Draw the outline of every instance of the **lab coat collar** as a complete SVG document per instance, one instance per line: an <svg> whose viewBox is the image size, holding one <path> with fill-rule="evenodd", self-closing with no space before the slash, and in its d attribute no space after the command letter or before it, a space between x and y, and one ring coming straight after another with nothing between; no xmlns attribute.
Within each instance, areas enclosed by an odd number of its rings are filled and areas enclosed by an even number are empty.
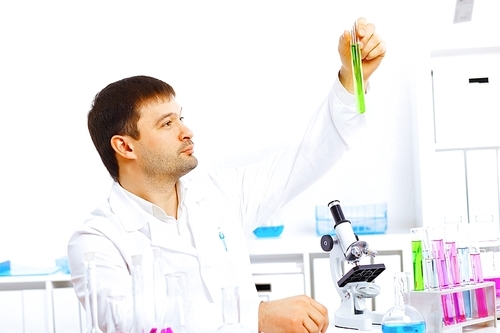
<svg viewBox="0 0 500 333"><path fill-rule="evenodd" d="M129 196L119 183L113 182L109 201L112 211L117 215L127 233L141 230L151 239L151 245L189 254L196 255L196 249L189 244L177 234L172 233L165 222L156 219L152 214L152 207L150 212ZM194 212L199 209L197 202L203 201L205 191L188 191L187 185L186 181L179 180L178 184L181 202L185 205L186 199L189 203L190 209L183 213L188 214L196 214ZM193 236L196 242L196 228L192 228Z"/></svg>
<svg viewBox="0 0 500 333"><path fill-rule="evenodd" d="M200 202L206 198L206 185L198 186L192 186L198 183L205 184L206 176L202 171L191 171L191 173L179 179L177 186L178 186L180 197L184 202L188 196L189 198L189 202ZM196 181L192 180L196 177ZM200 176L203 174L205 176Z"/></svg>
<svg viewBox="0 0 500 333"><path fill-rule="evenodd" d="M109 202L113 211L120 219L126 231L134 231L142 229L148 222L148 220L153 213L152 207L154 204L148 202L151 207L146 208L131 198L132 193L128 194L126 190L117 182L113 182ZM181 202L184 202L188 192L187 183L190 181L186 181L181 178L178 182L179 196ZM205 196L205 192L198 189L197 191L191 191L190 196L190 202L200 202Z"/></svg>
<svg viewBox="0 0 500 333"><path fill-rule="evenodd" d="M140 230L148 223L148 218L145 211L133 200L127 195L125 191L118 182L114 182L112 186L109 201L110 206L113 212L117 215L126 231L129 232Z"/></svg>

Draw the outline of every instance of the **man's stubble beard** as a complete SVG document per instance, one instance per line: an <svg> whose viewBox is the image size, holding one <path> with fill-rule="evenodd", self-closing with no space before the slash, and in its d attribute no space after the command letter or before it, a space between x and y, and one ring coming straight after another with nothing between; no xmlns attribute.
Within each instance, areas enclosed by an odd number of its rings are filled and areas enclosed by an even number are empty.
<svg viewBox="0 0 500 333"><path fill-rule="evenodd" d="M145 154L143 168L146 176L151 179L155 179L159 181L165 179L176 180L193 170L198 165L198 161L195 156L191 155L186 157L185 159L177 158L170 158L156 154Z"/></svg>

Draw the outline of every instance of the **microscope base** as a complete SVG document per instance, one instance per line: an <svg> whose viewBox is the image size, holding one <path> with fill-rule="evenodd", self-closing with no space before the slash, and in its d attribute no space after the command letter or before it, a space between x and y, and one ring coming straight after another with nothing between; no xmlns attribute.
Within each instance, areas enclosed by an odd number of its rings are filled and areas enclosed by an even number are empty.
<svg viewBox="0 0 500 333"><path fill-rule="evenodd" d="M342 309L337 310L335 314L334 324L336 327L354 329L365 331L372 331L372 325L375 324L380 325L384 314L380 313L373 312L366 310L361 314L354 314L349 311L348 313Z"/></svg>

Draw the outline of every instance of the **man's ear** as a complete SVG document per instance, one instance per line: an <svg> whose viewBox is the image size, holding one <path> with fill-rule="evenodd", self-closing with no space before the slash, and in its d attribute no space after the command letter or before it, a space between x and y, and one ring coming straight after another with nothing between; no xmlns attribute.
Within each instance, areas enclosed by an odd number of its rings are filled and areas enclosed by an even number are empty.
<svg viewBox="0 0 500 333"><path fill-rule="evenodd" d="M136 157L134 150L133 144L133 140L128 136L118 135L114 135L111 139L111 145L117 154L123 158L128 159L135 159Z"/></svg>

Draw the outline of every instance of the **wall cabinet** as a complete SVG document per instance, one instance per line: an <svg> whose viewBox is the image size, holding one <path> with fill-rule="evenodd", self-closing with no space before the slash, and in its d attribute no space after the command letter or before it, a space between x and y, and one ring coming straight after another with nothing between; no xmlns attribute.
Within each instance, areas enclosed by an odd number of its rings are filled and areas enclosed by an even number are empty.
<svg viewBox="0 0 500 333"><path fill-rule="evenodd" d="M499 179L500 133L497 128L500 121L500 106L495 102L500 87L500 68L494 65L500 56L500 47L483 49L455 50L434 52L431 59L433 99L433 118L433 133L422 133L421 141L425 142L433 134L433 144L429 155L431 160L426 159L421 163L432 163L430 174L422 178L427 187L433 189L433 204L429 206L431 219L423 222L427 225L438 223L468 223L478 238L482 239L487 235L491 240L500 237L500 196Z"/></svg>
<svg viewBox="0 0 500 333"><path fill-rule="evenodd" d="M19 290L14 290L10 291L4 291L0 292L0 327L7 332L25 332L24 328L23 319L23 291ZM43 310L43 304L41 308Z"/></svg>
<svg viewBox="0 0 500 333"><path fill-rule="evenodd" d="M462 147L481 146L492 144L499 144L498 123L500 119L499 106L495 102L500 85L500 69L496 64L500 55L500 47L495 48L462 50L454 50L447 52L433 53L431 59L434 108L435 134L435 142L442 146L458 146Z"/></svg>
<svg viewBox="0 0 500 333"><path fill-rule="evenodd" d="M251 255L252 267L252 272L258 293L260 297L263 301L274 300L296 295L306 294L306 285L305 272L303 258L303 254L292 253L290 254L268 255Z"/></svg>

